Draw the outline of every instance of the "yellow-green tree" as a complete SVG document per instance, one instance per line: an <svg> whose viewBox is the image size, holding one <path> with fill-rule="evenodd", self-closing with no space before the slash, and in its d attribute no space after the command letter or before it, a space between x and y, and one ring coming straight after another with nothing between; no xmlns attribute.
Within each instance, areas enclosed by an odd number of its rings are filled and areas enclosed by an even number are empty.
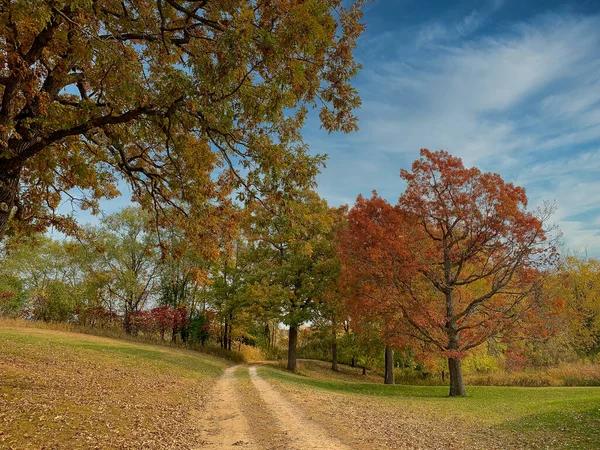
<svg viewBox="0 0 600 450"><path fill-rule="evenodd" d="M156 220L175 223L209 253L217 252L213 237L232 218L223 212L229 207L232 188L250 189L261 173L275 173L291 159L302 161L293 176L296 181L311 178L315 161L309 157L299 134L309 107L318 107L323 128L347 132L357 128L352 110L360 104L357 92L349 83L359 68L351 54L364 27L360 24L362 0L347 2L340 0L283 0L258 2L251 0L42 0L0 2L0 236L5 234L10 216L13 226L41 231L51 224L67 233L77 228L71 217L58 215L57 207L66 198L96 213L99 199L118 195L118 180L129 182L134 198L146 209L156 212Z"/></svg>
<svg viewBox="0 0 600 450"><path fill-rule="evenodd" d="M57 241L45 236L34 236L24 241L18 246L11 245L4 249L0 262L0 312L9 315L15 315L19 314L35 320L54 321L65 321L71 319L73 315L83 288L81 272L75 263L71 250L72 245L66 242Z"/></svg>
<svg viewBox="0 0 600 450"><path fill-rule="evenodd" d="M254 204L247 235L252 259L257 262L253 266L254 276L261 280L259 286L263 288L254 290L265 294L265 300L274 305L282 322L289 326L288 370L296 371L298 332L300 326L314 316L317 306L324 298L331 285L332 279L337 276L339 265L334 246L334 217L325 200L321 199L314 191L307 189L289 194L276 189L264 199L263 205Z"/></svg>
<svg viewBox="0 0 600 450"><path fill-rule="evenodd" d="M585 356L592 356L600 352L600 261L580 255L570 255L563 259L560 269L559 293L564 301L564 312L569 340L578 353Z"/></svg>
<svg viewBox="0 0 600 450"><path fill-rule="evenodd" d="M95 266L91 268L92 273L101 274L106 278L106 289L109 296L116 300L123 319L123 327L126 333L131 334L137 333L136 322L136 316L144 308L151 298L155 298L160 292L158 288L159 264L158 244L156 234L152 232L149 226L150 217L138 208L128 207L112 215L106 216L102 221L100 226L93 230L87 237L86 246L101 254Z"/></svg>

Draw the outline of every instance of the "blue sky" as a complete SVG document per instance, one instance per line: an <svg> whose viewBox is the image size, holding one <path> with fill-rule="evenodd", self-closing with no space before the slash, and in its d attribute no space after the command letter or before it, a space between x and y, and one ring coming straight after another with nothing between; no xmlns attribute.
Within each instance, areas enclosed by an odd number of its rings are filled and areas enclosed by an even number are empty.
<svg viewBox="0 0 600 450"><path fill-rule="evenodd" d="M423 146L432 150L444 149L483 170L498 172L504 179L526 187L532 208L546 200L556 202L555 222L560 225L567 246L600 258L600 83L600 1L571 2L511 0L450 1L438 0L378 0L368 4L365 11L366 32L360 40L356 55L364 67L355 82L364 103L358 112L360 131L350 134L328 134L320 128L316 114L311 114L303 133L313 153L328 153L327 167L319 177L319 193L333 205L352 204L359 193L367 196L374 189L394 204L404 188L398 170L409 167ZM102 204L105 212L112 212L130 202L126 188L124 197ZM89 214L79 212L81 222L90 220Z"/></svg>
<svg viewBox="0 0 600 450"><path fill-rule="evenodd" d="M546 200L556 202L555 222L561 226L567 247L600 257L600 1L571 2L494 0L452 2L448 1L378 0L367 6L365 16L367 30L360 40L356 55L364 68L355 81L363 102L358 112L360 131L348 135L327 133L320 129L316 118L312 116L303 133L313 152L329 154L328 166L319 177L319 192L332 204L353 203L359 193L367 195L374 189L391 202L396 202L404 187L399 177L399 168L409 168L423 146L432 150L444 149L483 170L498 172L504 179L526 187L532 208Z"/></svg>

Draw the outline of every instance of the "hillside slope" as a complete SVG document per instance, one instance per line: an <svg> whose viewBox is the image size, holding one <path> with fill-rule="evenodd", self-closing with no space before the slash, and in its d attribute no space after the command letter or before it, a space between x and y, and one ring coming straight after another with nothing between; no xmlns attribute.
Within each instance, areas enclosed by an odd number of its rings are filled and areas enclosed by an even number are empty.
<svg viewBox="0 0 600 450"><path fill-rule="evenodd" d="M0 448L197 448L203 442L203 421L199 420L211 387L228 363L224 360L185 350L140 344L105 338L59 331L2 326L0 330Z"/></svg>

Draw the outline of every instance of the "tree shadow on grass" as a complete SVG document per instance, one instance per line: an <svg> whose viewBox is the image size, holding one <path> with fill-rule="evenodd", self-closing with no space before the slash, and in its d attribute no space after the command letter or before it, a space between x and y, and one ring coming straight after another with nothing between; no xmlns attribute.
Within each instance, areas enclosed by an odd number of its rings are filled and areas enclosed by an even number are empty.
<svg viewBox="0 0 600 450"><path fill-rule="evenodd" d="M533 448L574 449L585 449L600 448L600 404L582 409L568 409L574 406L564 401L564 407L559 407L552 411L532 414L505 423L493 428L502 431L511 431L520 444Z"/></svg>
<svg viewBox="0 0 600 450"><path fill-rule="evenodd" d="M335 392L386 397L398 397L443 398L448 397L448 386L419 386L397 385L388 385L372 383L358 383L354 382L350 383L337 380L320 380L299 374L293 374L285 370L274 367L265 367L260 369L261 373L270 378L277 379L284 381L289 381L303 385Z"/></svg>

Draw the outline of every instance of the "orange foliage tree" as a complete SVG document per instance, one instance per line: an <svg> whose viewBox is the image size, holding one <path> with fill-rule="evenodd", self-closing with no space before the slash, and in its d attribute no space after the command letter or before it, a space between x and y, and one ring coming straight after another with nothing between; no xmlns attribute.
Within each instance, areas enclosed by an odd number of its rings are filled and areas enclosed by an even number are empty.
<svg viewBox="0 0 600 450"><path fill-rule="evenodd" d="M526 332L524 321L536 319L546 298L539 294L544 275L556 260L553 240L544 225L553 208L547 206L534 213L526 211L527 199L524 189L505 182L497 174L483 173L478 168L465 168L461 160L443 151L433 152L423 149L419 160L413 163L412 171L401 170L401 176L408 184L396 207L374 194L368 201L360 197L349 213L349 226L342 235L340 243L345 277L355 286L351 307L360 312L378 313L393 325L399 340L416 339L435 348L448 359L451 397L466 395L461 362L467 351L481 344L494 335L508 339ZM544 321L535 320L536 326Z"/></svg>

